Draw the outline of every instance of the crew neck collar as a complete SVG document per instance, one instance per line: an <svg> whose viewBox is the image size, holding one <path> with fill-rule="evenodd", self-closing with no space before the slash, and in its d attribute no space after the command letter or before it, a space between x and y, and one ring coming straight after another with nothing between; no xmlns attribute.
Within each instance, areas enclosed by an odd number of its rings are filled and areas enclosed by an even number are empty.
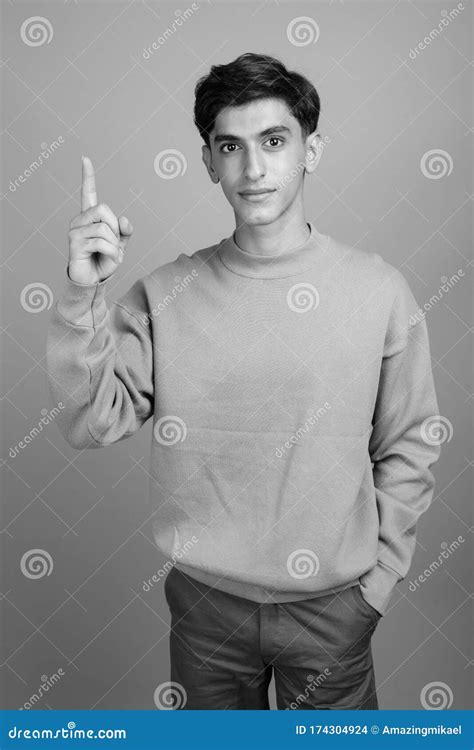
<svg viewBox="0 0 474 750"><path fill-rule="evenodd" d="M255 278L280 278L298 274L307 270L313 266L321 253L326 251L329 243L329 237L318 232L316 228L312 222L306 222L311 232L303 244L281 253L266 255L252 253L242 250L235 242L234 233L229 237L221 241L218 247L218 255L225 266L233 272L243 276Z"/></svg>

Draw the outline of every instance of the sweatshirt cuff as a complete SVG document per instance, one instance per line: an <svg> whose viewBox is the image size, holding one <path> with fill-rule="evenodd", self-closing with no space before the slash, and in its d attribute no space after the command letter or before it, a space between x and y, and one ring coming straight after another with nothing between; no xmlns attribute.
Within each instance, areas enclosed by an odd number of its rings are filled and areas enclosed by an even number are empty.
<svg viewBox="0 0 474 750"><path fill-rule="evenodd" d="M382 563L379 561L374 567L358 578L359 580L362 594L366 601L376 609L383 616L386 611L394 590L396 584L401 578L397 572Z"/></svg>
<svg viewBox="0 0 474 750"><path fill-rule="evenodd" d="M65 320L73 325L92 327L96 327L104 318L108 312L105 299L105 289L108 278L93 284L79 284L71 279L66 268L66 280L60 297L56 304L56 308Z"/></svg>

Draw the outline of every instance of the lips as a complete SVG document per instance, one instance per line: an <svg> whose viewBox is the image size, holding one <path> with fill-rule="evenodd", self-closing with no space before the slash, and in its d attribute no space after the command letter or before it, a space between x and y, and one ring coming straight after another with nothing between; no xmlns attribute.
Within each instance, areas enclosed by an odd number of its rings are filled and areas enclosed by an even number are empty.
<svg viewBox="0 0 474 750"><path fill-rule="evenodd" d="M262 189L255 191L244 191L239 193L241 199L249 204L256 204L263 203L270 198L275 191L274 189Z"/></svg>
<svg viewBox="0 0 474 750"><path fill-rule="evenodd" d="M257 195L269 193L274 191L274 189L260 189L258 190L251 190L241 191L240 194L243 195Z"/></svg>

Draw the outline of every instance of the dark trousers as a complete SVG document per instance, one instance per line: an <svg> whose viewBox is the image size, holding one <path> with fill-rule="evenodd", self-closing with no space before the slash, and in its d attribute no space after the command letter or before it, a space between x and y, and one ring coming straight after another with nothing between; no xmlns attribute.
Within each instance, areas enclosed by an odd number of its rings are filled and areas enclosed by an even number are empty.
<svg viewBox="0 0 474 750"><path fill-rule="evenodd" d="M358 584L334 594L286 603L258 603L208 586L172 567L165 582L165 595L171 614L170 647L171 681L176 683L177 700L174 709L269 709L268 687L274 671L277 703L278 709L378 709L371 645L371 637L381 617L380 613L364 600Z"/></svg>

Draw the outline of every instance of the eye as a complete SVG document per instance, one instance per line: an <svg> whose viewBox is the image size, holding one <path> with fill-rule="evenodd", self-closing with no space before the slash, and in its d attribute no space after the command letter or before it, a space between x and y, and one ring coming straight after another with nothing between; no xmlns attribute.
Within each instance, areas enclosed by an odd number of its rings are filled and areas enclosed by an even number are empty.
<svg viewBox="0 0 474 750"><path fill-rule="evenodd" d="M279 142L284 143L284 139L281 138L276 136L273 136L269 138L268 141L281 141Z"/></svg>
<svg viewBox="0 0 474 750"><path fill-rule="evenodd" d="M219 150L220 152L229 154L231 153L235 153L235 148L239 148L238 144L234 143L226 143L221 146ZM277 147L285 142L283 138L275 136L271 136L266 142L272 142L270 141L276 142L273 147ZM233 149L228 151L223 150L226 148Z"/></svg>
<svg viewBox="0 0 474 750"><path fill-rule="evenodd" d="M223 153L234 153L233 151L227 152L229 151L224 151L224 148L228 146L231 147L238 145L234 143L227 143L229 144L225 144L218 150Z"/></svg>

